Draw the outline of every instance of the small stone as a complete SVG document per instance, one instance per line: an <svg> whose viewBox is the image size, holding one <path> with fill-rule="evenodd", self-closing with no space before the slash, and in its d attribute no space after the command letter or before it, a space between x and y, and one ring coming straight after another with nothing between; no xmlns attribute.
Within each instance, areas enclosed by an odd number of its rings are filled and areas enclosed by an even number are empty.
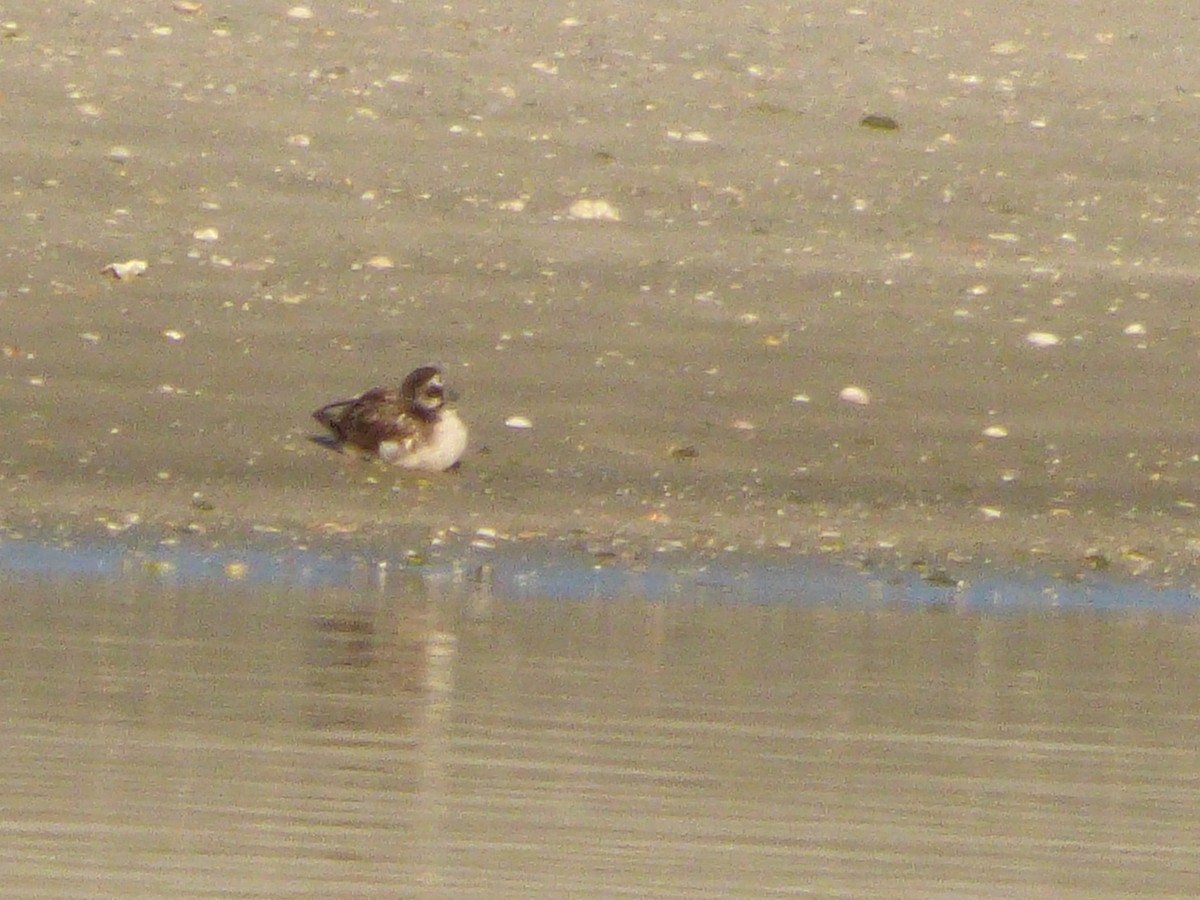
<svg viewBox="0 0 1200 900"><path fill-rule="evenodd" d="M860 125L869 129L892 131L899 130L901 126L897 120L889 116L871 113L864 116L860 121Z"/></svg>
<svg viewBox="0 0 1200 900"><path fill-rule="evenodd" d="M510 416L505 421L506 427L516 430L528 430L533 428L533 423L529 418L522 416Z"/></svg>

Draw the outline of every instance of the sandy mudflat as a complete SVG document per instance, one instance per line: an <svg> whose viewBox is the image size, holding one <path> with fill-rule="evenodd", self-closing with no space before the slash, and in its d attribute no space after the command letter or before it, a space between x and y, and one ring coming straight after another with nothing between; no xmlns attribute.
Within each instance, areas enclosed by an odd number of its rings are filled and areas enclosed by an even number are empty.
<svg viewBox="0 0 1200 900"><path fill-rule="evenodd" d="M924 559L960 572L982 565L1087 570L1192 581L1197 570L1197 217L1195 148L1200 140L1200 72L1173 16L1124 0L977 12L958 2L849 7L846 3L549 5L314 4L311 17L288 16L288 3L204 2L200 9L134 0L62 10L54 4L7 6L0 45L0 336L5 432L0 463L0 512L9 528L98 535L121 531L227 545L253 538L420 552L433 540L546 540L633 560L658 550L818 553L906 566ZM316 405L401 376L423 362L440 362L460 392L474 442L462 472L422 480L338 456L310 441ZM578 199L605 200L620 221L571 218ZM122 282L100 273L108 262L145 259L146 274ZM867 112L894 117L898 131L862 127ZM851 384L869 393L866 406L838 400ZM527 432L504 427L513 414L533 420ZM1057 336L1053 347L1030 344L1031 332Z"/></svg>

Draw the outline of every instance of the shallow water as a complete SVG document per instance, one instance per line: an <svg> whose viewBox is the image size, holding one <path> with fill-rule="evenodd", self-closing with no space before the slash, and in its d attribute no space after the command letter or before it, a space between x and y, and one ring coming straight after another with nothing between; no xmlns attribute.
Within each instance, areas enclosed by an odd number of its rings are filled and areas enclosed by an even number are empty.
<svg viewBox="0 0 1200 900"><path fill-rule="evenodd" d="M1190 894L1200 876L1200 690L1200 625L1193 614L1170 608L1108 610L911 603L863 595L856 603L812 587L781 603L681 590L657 599L619 595L549 599L503 594L487 583L402 573L374 585L258 583L10 573L0 592L3 750L0 859L6 896L17 897L534 897L538 896L1111 897Z"/></svg>

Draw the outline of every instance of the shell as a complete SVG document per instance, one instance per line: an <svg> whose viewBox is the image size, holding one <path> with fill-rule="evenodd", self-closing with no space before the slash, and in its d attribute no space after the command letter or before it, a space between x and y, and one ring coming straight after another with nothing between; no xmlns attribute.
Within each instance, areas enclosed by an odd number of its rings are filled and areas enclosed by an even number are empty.
<svg viewBox="0 0 1200 900"><path fill-rule="evenodd" d="M839 393L839 399L845 402L856 405L863 406L868 405L871 401L870 395L866 390L854 385L850 385L843 388Z"/></svg>
<svg viewBox="0 0 1200 900"><path fill-rule="evenodd" d="M1054 333L1034 331L1027 334L1025 338L1026 342L1031 345L1037 347L1049 347L1056 346L1061 343L1060 337Z"/></svg>

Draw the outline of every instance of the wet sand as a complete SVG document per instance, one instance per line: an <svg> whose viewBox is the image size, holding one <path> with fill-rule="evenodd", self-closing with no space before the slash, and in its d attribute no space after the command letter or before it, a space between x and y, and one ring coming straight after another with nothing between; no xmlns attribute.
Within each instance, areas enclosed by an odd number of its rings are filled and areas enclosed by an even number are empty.
<svg viewBox="0 0 1200 900"><path fill-rule="evenodd" d="M931 560L960 576L987 567L1088 570L1184 582L1195 581L1197 327L1190 311L1197 267L1194 168L1200 79L1170 16L1154 19L1141 4L1088 2L1028 16L927 2L902 11L766 5L473 8L316 4L311 18L288 17L286 3L206 4L192 14L156 2L60 11L51 5L8 12L0 58L3 210L0 226L0 398L10 412L0 471L0 514L10 533L236 544L252 540L417 555L470 542L539 541L634 564L656 552L814 554L900 567ZM432 361L446 367L474 439L461 473L417 479L340 457L311 441L310 409ZM579 198L607 201L621 221L578 220L568 212ZM100 273L109 262L146 260L146 274L122 282ZM894 117L898 131L862 127L867 112ZM869 392L867 406L837 399L851 384ZM531 418L531 431L506 429L511 415ZM1030 333L1057 335L1057 346L1031 345Z"/></svg>

